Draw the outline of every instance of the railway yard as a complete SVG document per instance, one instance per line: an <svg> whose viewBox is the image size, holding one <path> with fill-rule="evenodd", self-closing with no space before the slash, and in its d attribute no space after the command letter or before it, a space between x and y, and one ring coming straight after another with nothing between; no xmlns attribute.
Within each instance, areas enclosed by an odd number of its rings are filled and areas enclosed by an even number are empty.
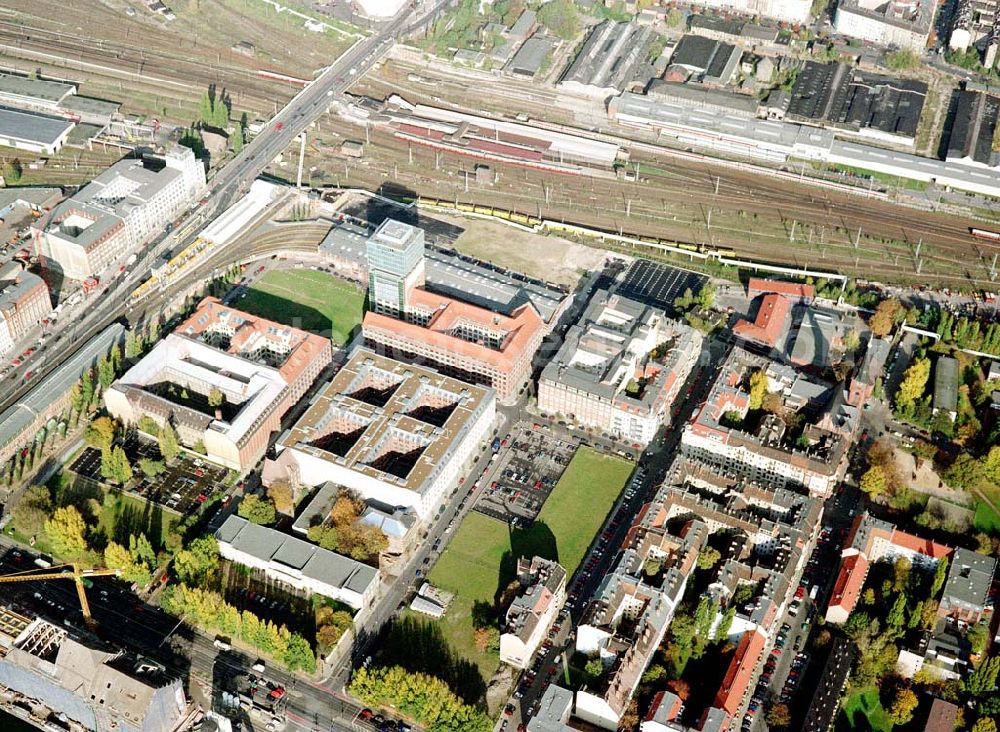
<svg viewBox="0 0 1000 732"><path fill-rule="evenodd" d="M115 0L86 2L87 12L65 13L65 4L55 0L10 0L0 11L0 64L5 68L79 82L86 94L123 102L123 113L144 118L156 118L186 125L197 119L199 102L210 85L231 96L233 112L268 117L295 95L298 87L282 81L260 77L260 69L308 80L362 36L355 28L341 24L316 32L305 29L303 20L286 13L279 14L261 0L205 0L173 3L174 21L148 11L143 4ZM135 4L133 15L126 13Z"/></svg>
<svg viewBox="0 0 1000 732"><path fill-rule="evenodd" d="M839 272L900 282L939 282L947 286L989 283L996 245L972 238L967 218L904 207L888 201L801 184L796 181L714 164L698 155L652 152L650 144L632 147L629 168L638 171L637 179L561 174L493 161L490 165L495 174L489 183L477 183L473 174L477 160L447 151L437 151L396 138L388 129L371 126L367 129L331 115L307 145L304 184L367 188L398 197L426 197L506 208L532 216L624 233L732 250L741 257ZM391 62L353 86L352 93L382 98L393 91L411 101L469 111L495 89L481 89L478 96L440 82L431 86L406 80L408 69ZM363 160L339 155L339 141L368 139ZM294 178L297 150L289 150L288 159L271 167L275 176ZM566 123L569 118L563 106L549 105L548 121ZM545 104L539 99L520 105L526 114L541 114ZM603 133L624 136L622 132L602 128Z"/></svg>

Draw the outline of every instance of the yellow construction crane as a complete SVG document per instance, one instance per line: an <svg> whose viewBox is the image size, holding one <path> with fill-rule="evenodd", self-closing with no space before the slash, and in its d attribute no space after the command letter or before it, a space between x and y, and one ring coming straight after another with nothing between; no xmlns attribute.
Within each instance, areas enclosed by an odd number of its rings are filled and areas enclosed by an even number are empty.
<svg viewBox="0 0 1000 732"><path fill-rule="evenodd" d="M69 579L74 580L81 606L84 620L88 628L92 631L96 630L96 622L91 615L88 601L85 592L84 580L94 577L105 576L116 576L120 574L120 570L104 569L81 569L79 565L74 563L53 566L43 572L36 570L29 570L22 572L0 576L0 583L38 581L61 579Z"/></svg>

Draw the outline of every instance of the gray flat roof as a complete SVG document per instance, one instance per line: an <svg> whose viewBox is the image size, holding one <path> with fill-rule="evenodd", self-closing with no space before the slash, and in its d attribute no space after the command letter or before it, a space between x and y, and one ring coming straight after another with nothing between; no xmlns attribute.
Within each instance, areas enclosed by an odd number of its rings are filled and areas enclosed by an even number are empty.
<svg viewBox="0 0 1000 732"><path fill-rule="evenodd" d="M73 111L90 114L109 116L113 115L121 107L121 103L117 102L82 96L74 95L65 100L61 105L62 108Z"/></svg>
<svg viewBox="0 0 1000 732"><path fill-rule="evenodd" d="M936 361L934 372L933 408L949 411L955 411L957 407L958 367L958 361L951 357L941 356Z"/></svg>
<svg viewBox="0 0 1000 732"><path fill-rule="evenodd" d="M55 371L43 379L18 402L0 414L0 446L5 446L14 440L22 437L23 431L33 423L37 414L44 412L54 403L63 397L77 381L85 368L92 365L109 350L112 344L118 342L122 339L125 329L122 325L115 323L93 338L77 353L58 367Z"/></svg>
<svg viewBox="0 0 1000 732"><path fill-rule="evenodd" d="M981 608L985 605L996 567L996 560L992 557L958 547L952 557L947 579L944 587L942 601L956 603Z"/></svg>
<svg viewBox="0 0 1000 732"><path fill-rule="evenodd" d="M20 202L33 206L41 206L56 197L61 197L62 193L61 188L47 187L13 187L0 189L0 211Z"/></svg>
<svg viewBox="0 0 1000 732"><path fill-rule="evenodd" d="M362 595L377 578L377 570L370 566L273 529L254 524L236 515L230 515L216 533L216 539L264 562L277 562L301 571L302 575L333 587L349 589Z"/></svg>
<svg viewBox="0 0 1000 732"><path fill-rule="evenodd" d="M49 145L54 144L74 126L74 122L68 120L0 106L0 137L21 140L33 143Z"/></svg>
<svg viewBox="0 0 1000 732"><path fill-rule="evenodd" d="M75 91L75 87L67 83L38 79L33 79L22 76L0 72L0 94L24 97L31 97L51 103L57 103L67 96Z"/></svg>
<svg viewBox="0 0 1000 732"><path fill-rule="evenodd" d="M553 46L552 42L547 38L536 35L526 40L514 56L508 65L508 69L520 73L533 75L537 74Z"/></svg>

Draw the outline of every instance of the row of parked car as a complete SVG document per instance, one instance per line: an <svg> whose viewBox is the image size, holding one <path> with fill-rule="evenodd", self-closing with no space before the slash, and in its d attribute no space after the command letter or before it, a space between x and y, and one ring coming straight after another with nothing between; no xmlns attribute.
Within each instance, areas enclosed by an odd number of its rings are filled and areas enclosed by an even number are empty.
<svg viewBox="0 0 1000 732"><path fill-rule="evenodd" d="M413 726L402 720L397 720L387 717L368 708L363 708L357 718L360 722L364 722L379 732L411 732Z"/></svg>

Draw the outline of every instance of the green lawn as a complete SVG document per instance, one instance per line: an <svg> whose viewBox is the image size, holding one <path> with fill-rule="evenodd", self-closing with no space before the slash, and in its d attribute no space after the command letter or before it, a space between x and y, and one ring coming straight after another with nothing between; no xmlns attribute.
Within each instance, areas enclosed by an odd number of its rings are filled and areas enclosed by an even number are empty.
<svg viewBox="0 0 1000 732"><path fill-rule="evenodd" d="M844 701L842 711L847 721L848 728L852 730L879 732L891 732L893 725L881 704L877 687L866 687L854 692Z"/></svg>
<svg viewBox="0 0 1000 732"><path fill-rule="evenodd" d="M156 505L109 489L106 494L102 504L98 522L107 537L127 544L129 534L145 533L155 549L164 545L168 536L173 533L180 520L179 516Z"/></svg>
<svg viewBox="0 0 1000 732"><path fill-rule="evenodd" d="M571 576L578 568L591 541L633 471L633 463L620 458L605 456L589 448L580 448L544 505L538 519L531 528L510 530L501 522L474 512L465 519L428 577L431 583L456 594L455 600L440 623L444 634L454 652L476 663L487 681L498 667L498 657L480 651L473 644L472 608L476 602L494 604L497 594L515 578L517 557L537 555L558 560Z"/></svg>
<svg viewBox="0 0 1000 732"><path fill-rule="evenodd" d="M329 337L339 345L346 342L363 317L365 294L355 285L327 273L309 269L270 270L249 291L245 297L233 303L239 309L278 322Z"/></svg>
<svg viewBox="0 0 1000 732"><path fill-rule="evenodd" d="M988 504L984 501L978 500L976 504L974 519L973 524L977 531L992 534L1000 534L1000 515Z"/></svg>

